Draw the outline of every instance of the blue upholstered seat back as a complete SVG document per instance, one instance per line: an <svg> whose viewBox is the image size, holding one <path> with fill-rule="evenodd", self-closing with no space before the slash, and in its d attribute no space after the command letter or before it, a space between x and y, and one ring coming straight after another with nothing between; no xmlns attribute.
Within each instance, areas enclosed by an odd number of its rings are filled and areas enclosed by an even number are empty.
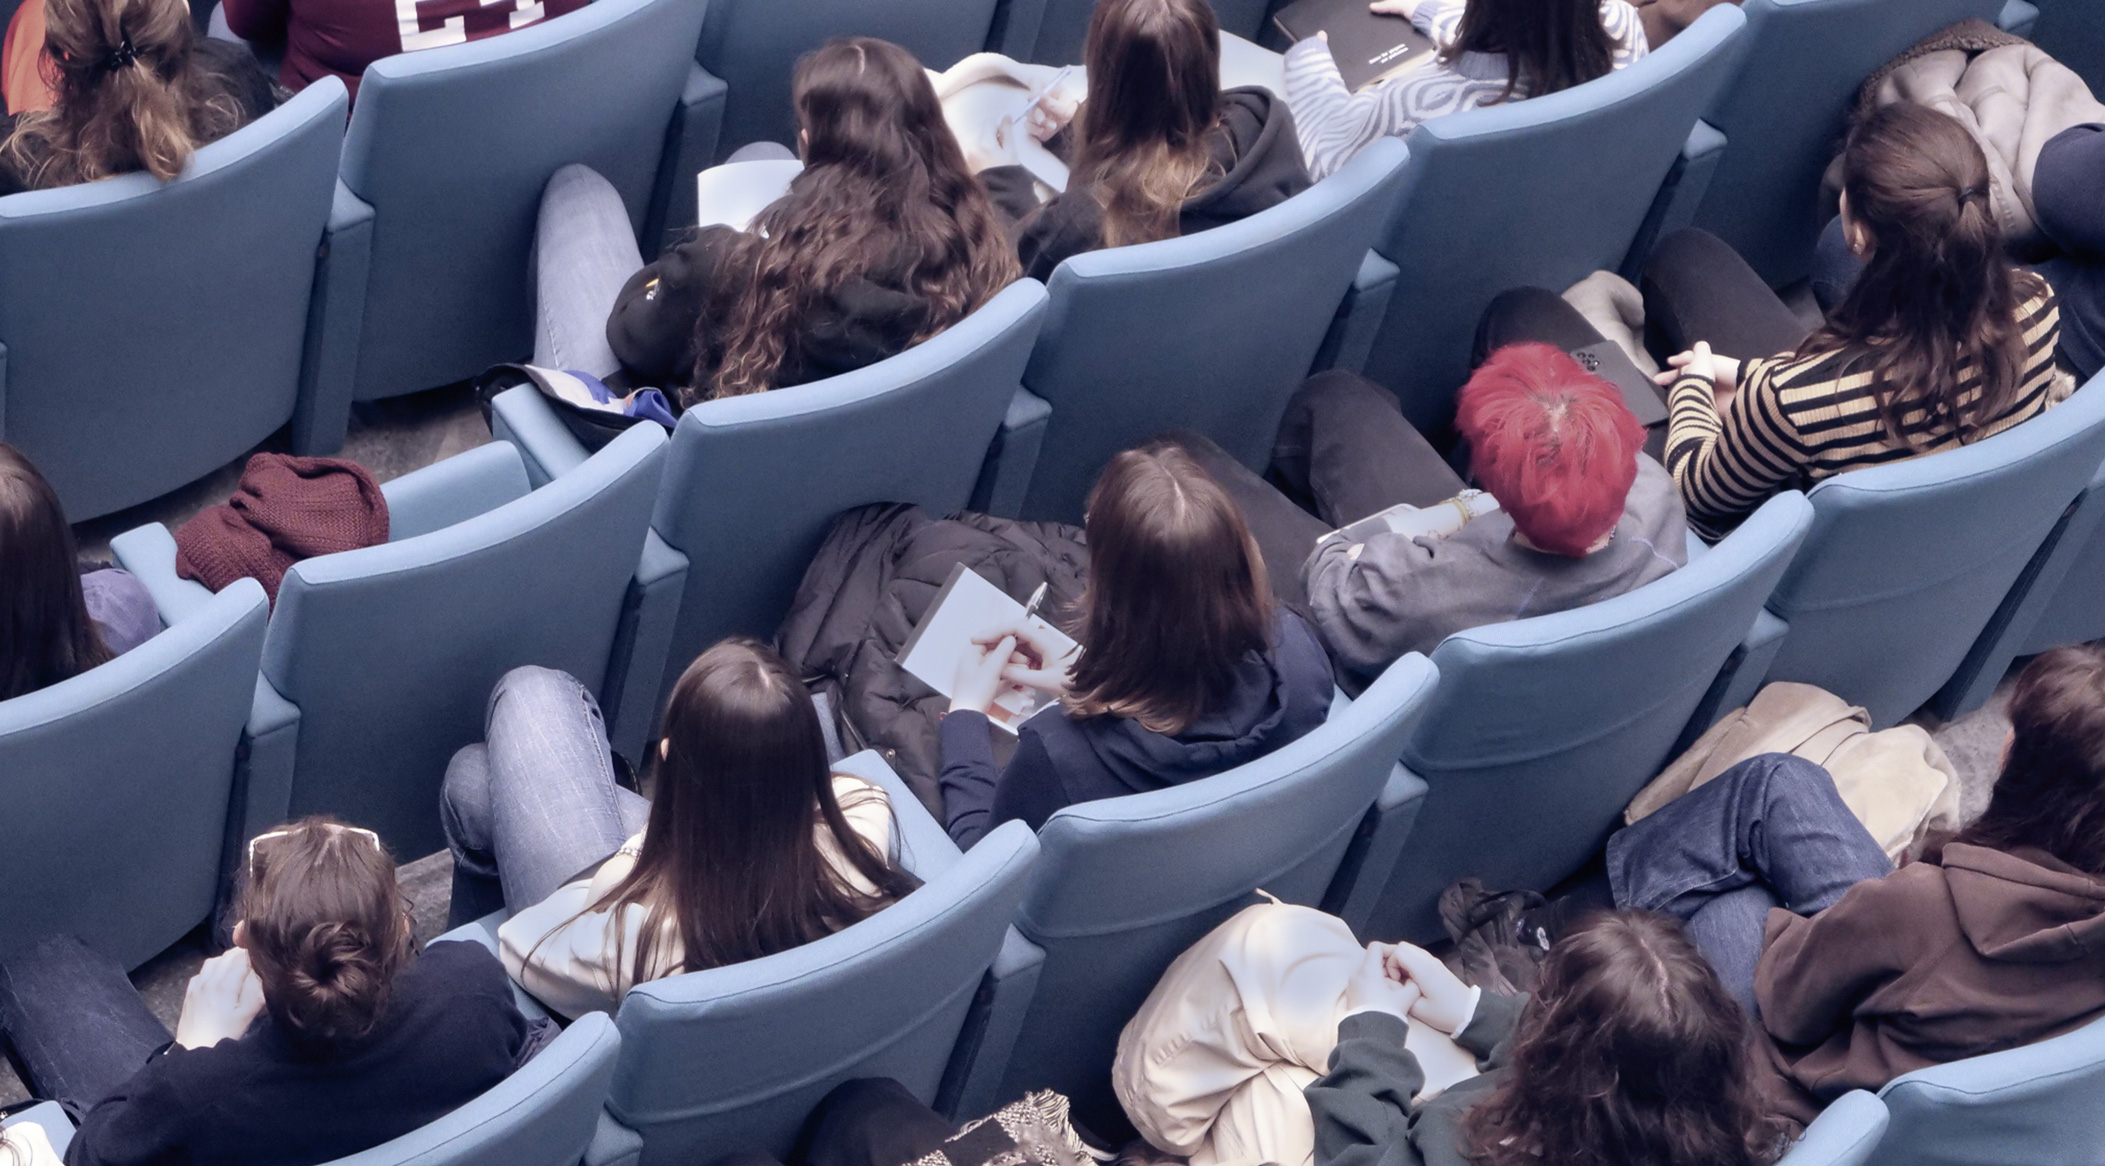
<svg viewBox="0 0 2105 1166"><path fill-rule="evenodd" d="M185 171L166 185L145 173L0 199L0 437L24 451L52 484L74 522L122 509L194 481L242 454L288 421L294 412L316 255L329 214L347 101L340 82L328 80L310 87L276 111L197 152Z"/></svg>
<svg viewBox="0 0 2105 1166"><path fill-rule="evenodd" d="M2098 1103L2105 1090L2105 1020L2095 1020L2078 1029L2038 1043L1910 1072L1889 1083L1879 1094L1893 1115L1890 1127L1870 1161L1877 1166L1992 1166L2019 1162L2032 1166L2089 1166L2099 1160L2100 1147L2105 1147L2105 1106Z"/></svg>
<svg viewBox="0 0 2105 1166"><path fill-rule="evenodd" d="M344 145L341 178L350 192L374 207L371 265L357 355L355 394L360 399L399 395L474 376L495 362L526 359L531 352L531 285L528 263L540 198L548 178L564 164L583 163L611 181L640 225L664 146L667 127L691 68L690 46L699 32L705 0L597 0L580 10L495 37L389 57L368 66Z"/></svg>

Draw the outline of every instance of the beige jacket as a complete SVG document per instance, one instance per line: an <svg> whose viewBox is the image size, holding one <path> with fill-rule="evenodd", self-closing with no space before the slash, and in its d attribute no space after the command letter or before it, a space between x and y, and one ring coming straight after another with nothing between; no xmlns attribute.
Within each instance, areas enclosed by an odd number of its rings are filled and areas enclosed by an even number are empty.
<svg viewBox="0 0 2105 1166"><path fill-rule="evenodd" d="M1920 727L1905 725L1874 733L1869 730L1868 713L1815 686L1779 681L1765 686L1750 705L1725 716L1635 797L1625 810L1624 823L1634 823L1749 757L1774 752L1794 754L1828 768L1845 803L1896 863L1931 830L1954 830L1958 825L1960 788L1955 769L1937 743Z"/></svg>
<svg viewBox="0 0 2105 1166"><path fill-rule="evenodd" d="M1301 1091L1328 1071L1348 982L1368 954L1342 920L1310 908L1273 903L1249 906L1209 934L1174 961L1122 1034L1113 1067L1113 1090L1138 1131L1156 1149L1189 1158L1192 1166L1263 1162L1300 1166L1313 1162L1314 1124ZM1477 1071L1475 1058L1438 1031L1412 1021L1406 1043L1427 1074L1422 1099Z"/></svg>
<svg viewBox="0 0 2105 1166"><path fill-rule="evenodd" d="M553 1012L570 1019L594 1011L616 1012L629 987L673 973L685 957L675 928L665 925L648 975L637 981L630 973L647 910L638 904L623 908L618 926L611 911L587 909L605 897L633 868L644 838L641 832L630 839L589 878L566 884L541 902L515 914L498 928L499 954L511 977ZM884 790L862 779L836 773L833 790L850 827L882 854L891 854L892 816ZM817 829L817 847L844 882L867 895L877 891L845 857L822 820Z"/></svg>

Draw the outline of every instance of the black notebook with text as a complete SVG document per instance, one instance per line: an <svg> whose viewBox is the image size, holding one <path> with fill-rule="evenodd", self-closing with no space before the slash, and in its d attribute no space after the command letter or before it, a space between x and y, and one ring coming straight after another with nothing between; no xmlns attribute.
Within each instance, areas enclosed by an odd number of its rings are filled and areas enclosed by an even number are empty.
<svg viewBox="0 0 2105 1166"><path fill-rule="evenodd" d="M1437 52L1433 42L1404 17L1370 12L1367 0L1298 0L1275 13L1274 21L1289 39L1297 43L1321 31L1327 33L1330 50L1346 87L1355 92L1393 73L1417 65Z"/></svg>

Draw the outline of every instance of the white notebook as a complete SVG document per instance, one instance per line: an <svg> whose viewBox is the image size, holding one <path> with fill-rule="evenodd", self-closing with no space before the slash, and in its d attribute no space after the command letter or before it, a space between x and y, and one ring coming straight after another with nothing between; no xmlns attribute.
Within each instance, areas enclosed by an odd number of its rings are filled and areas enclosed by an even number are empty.
<svg viewBox="0 0 2105 1166"><path fill-rule="evenodd" d="M960 661L983 651L972 639L990 629L1023 621L1026 607L962 564L953 567L951 575L919 625L901 649L898 661L903 668L944 697L952 696ZM990 721L1011 733L1054 698L1042 692L1005 685L988 714ZM1077 643L1035 615L1029 625L1057 646L1059 660L1071 662L1080 652Z"/></svg>
<svg viewBox="0 0 2105 1166"><path fill-rule="evenodd" d="M768 159L727 163L701 170L697 177L697 226L725 225L744 232L763 210L787 193L790 183L802 169L802 162L795 159Z"/></svg>

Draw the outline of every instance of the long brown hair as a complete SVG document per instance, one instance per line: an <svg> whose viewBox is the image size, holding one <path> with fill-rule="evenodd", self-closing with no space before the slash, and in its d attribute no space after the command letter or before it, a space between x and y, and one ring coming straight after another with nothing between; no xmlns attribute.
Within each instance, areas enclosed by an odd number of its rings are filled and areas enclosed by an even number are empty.
<svg viewBox="0 0 2105 1166"><path fill-rule="evenodd" d="M823 735L813 704L788 662L757 640L733 636L704 651L677 680L664 713L664 755L656 761L653 797L641 851L631 872L590 908L621 916L629 905L643 906L646 916L632 961L632 982L642 983L655 975L657 953L666 937L677 934L684 955L676 970L693 971L735 964L800 946L864 919L919 885L850 826L835 795ZM853 887L819 847L817 829L823 823L840 855L876 894Z"/></svg>
<svg viewBox="0 0 2105 1166"><path fill-rule="evenodd" d="M1083 48L1090 93L1076 117L1075 157L1070 187L1088 191L1103 207L1103 244L1121 246L1177 236L1182 203L1221 173L1206 140L1221 120L1218 22L1209 0L1100 0L1092 14Z"/></svg>
<svg viewBox="0 0 2105 1166"><path fill-rule="evenodd" d="M1473 1161L1493 1166L1757 1166L1776 1161L1789 1132L1763 1105L1750 1020L1676 921L1638 911L1603 914L1557 943L1544 962L1541 984L1518 1020L1506 1081L1464 1117L1461 1149Z"/></svg>
<svg viewBox="0 0 2105 1166"><path fill-rule="evenodd" d="M239 900L240 941L260 982L272 1020L296 1043L326 1051L341 1051L371 1034L385 1015L396 976L414 956L413 936L392 860L373 834L321 817L308 817L281 831L255 839Z"/></svg>
<svg viewBox="0 0 2105 1166"><path fill-rule="evenodd" d="M1237 668L1247 655L1268 647L1273 603L1262 558L1237 506L1191 454L1174 443L1155 443L1114 456L1091 490L1084 526L1091 564L1075 631L1083 652L1073 672L1064 704L1076 716L1114 715L1131 718L1157 732L1174 735L1189 727L1232 688Z"/></svg>
<svg viewBox="0 0 2105 1166"><path fill-rule="evenodd" d="M1955 120L1922 106L1902 102L1879 108L1851 132L1843 156L1843 188L1850 217L1870 235L1873 251L1848 293L1801 348L1799 354L1837 353L1849 371L1870 370L1883 428L1892 443L1913 449L1911 429L1950 428L1963 439L2005 413L2021 390L2028 349L2016 314L2022 301L2045 290L2038 278L2011 268L1992 205L1990 169L1977 143ZM1920 420L1911 427L1908 415L1920 410Z"/></svg>
<svg viewBox="0 0 2105 1166"><path fill-rule="evenodd" d="M2008 707L2013 732L2009 750L1985 812L1951 840L2006 851L2021 847L2035 847L2086 873L2105 878L2105 648L2087 645L2056 649L2035 657L2018 676Z"/></svg>
<svg viewBox="0 0 2105 1166"><path fill-rule="evenodd" d="M901 286L930 303L929 317L913 344L937 334L981 305L1020 274L1015 253L981 184L967 167L925 72L907 51L882 39L834 38L796 62L792 95L803 141L804 167L785 196L759 215L736 260L749 268L749 279L736 281L735 300L721 306L729 321L718 350L706 314L697 331L695 385L709 396L739 395L771 389L805 316L850 279L877 271L899 273Z"/></svg>
<svg viewBox="0 0 2105 1166"><path fill-rule="evenodd" d="M1508 63L1508 81L1501 100L1511 100L1518 91L1531 98L1546 95L1604 76L1613 70L1613 43L1601 21L1599 0L1468 0L1453 40L1440 54L1443 61L1453 61L1466 51L1505 55Z"/></svg>
<svg viewBox="0 0 2105 1166"><path fill-rule="evenodd" d="M0 442L0 581L0 702L74 677L112 658L89 615L79 579L74 538L56 494L32 463L11 446Z"/></svg>
<svg viewBox="0 0 2105 1166"><path fill-rule="evenodd" d="M140 170L166 182L178 174L200 144L224 135L241 124L240 103L193 64L191 10L180 0L45 0L46 30L43 67L56 95L50 110L22 114L0 152L30 188L62 187Z"/></svg>

